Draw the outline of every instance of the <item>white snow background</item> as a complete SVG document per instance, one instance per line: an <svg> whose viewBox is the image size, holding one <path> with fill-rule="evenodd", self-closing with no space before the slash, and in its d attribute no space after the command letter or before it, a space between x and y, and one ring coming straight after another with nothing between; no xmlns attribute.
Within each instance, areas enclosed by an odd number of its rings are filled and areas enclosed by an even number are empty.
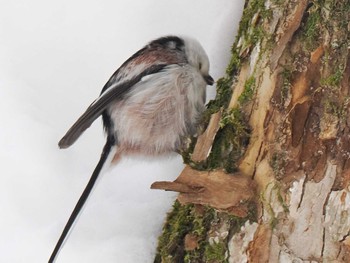
<svg viewBox="0 0 350 263"><path fill-rule="evenodd" d="M107 1L87 0L63 0L57 1L35 0L0 0L0 166L1 172L0 195L0 263L31 262L46 262L68 218L91 174L99 158L104 142L101 120L96 121L70 149L58 150L57 142L80 115L97 96L105 83L114 71L130 56L152 39L165 35L176 34L192 36L199 40L209 55L212 76L216 79L222 76L229 59L230 50L239 22L244 4L244 0L161 0L112 0ZM106 262L141 263L153 262L157 242L166 214L170 209L175 197L175 193L152 190L148 187L156 180L174 180L183 168L182 159L177 157L151 161L127 159L104 174L96 186L65 245L58 256L57 262ZM215 88L208 87L209 97L213 98Z"/></svg>

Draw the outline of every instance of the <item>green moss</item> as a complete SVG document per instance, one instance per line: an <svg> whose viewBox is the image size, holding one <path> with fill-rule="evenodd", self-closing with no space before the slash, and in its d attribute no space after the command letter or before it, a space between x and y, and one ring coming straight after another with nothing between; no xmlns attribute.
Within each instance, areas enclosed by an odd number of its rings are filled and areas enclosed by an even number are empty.
<svg viewBox="0 0 350 263"><path fill-rule="evenodd" d="M254 1L250 1L244 10L240 24L240 29L239 27L238 35L241 35L246 34L251 25L251 21L255 14L259 14L262 18L267 18L271 17L271 10L267 10L265 7L265 1L263 0L252 0Z"/></svg>
<svg viewBox="0 0 350 263"><path fill-rule="evenodd" d="M272 205L274 203L270 201L272 200L276 200L274 199L277 198L277 200L280 204L282 207L284 212L289 212L289 208L286 202L283 198L281 187L281 186L278 182L274 181L275 182L270 182L266 187L264 191L260 193L260 198L270 219L269 218L269 223L272 229L276 227L279 222L279 218L277 217Z"/></svg>
<svg viewBox="0 0 350 263"><path fill-rule="evenodd" d="M232 87L233 81L242 64L242 59L239 54L240 48L236 47L241 36L245 39L245 44L254 45L267 35L262 26L261 20L268 19L271 15L271 10L266 10L264 0L254 0L249 2L244 11L243 17L240 23L238 35L232 48L231 53L231 59L226 71L226 76L217 81L216 98L208 103L206 111L203 118L204 127L208 123L212 114L228 107L233 92ZM191 162L189 151L184 156L185 163L189 164L196 169L204 170L208 170L221 167L225 168L229 172L234 172L237 168L237 161L242 155L249 138L249 128L246 121L238 108L236 108L224 114L221 123L221 127L217 134L209 157L206 163L195 164ZM244 91L238 99L241 105L251 100L254 94L256 87L255 79L252 77L247 80ZM251 25L252 19L257 14L254 25Z"/></svg>
<svg viewBox="0 0 350 263"><path fill-rule="evenodd" d="M229 237L238 232L243 224L249 220L256 220L257 214L256 204L252 203L246 218L240 218L218 212L207 207L203 213L196 212L195 206L182 206L176 202L173 210L168 216L168 221L164 227L162 236L159 240L158 254L155 262L195 263L210 262L226 262L227 244L227 239L214 243L208 243L209 235L219 220L230 220ZM336 103L339 96L339 88L347 57L338 54L348 54L349 38L349 32L341 33L340 28L347 28L350 2L346 0L335 1L331 0L313 0L308 6L308 14L304 16L301 27L294 35L306 45L302 47L303 57L309 57L311 52L321 43L320 37L323 30L328 30L331 40L330 45L325 50L328 60L323 66L324 72L330 68L335 70L327 77L319 81L322 87L332 87L333 93L318 106L323 107L326 112L346 117L350 98L343 98L341 102ZM263 0L250 0L247 4L240 26L238 35L232 49L232 55L225 76L217 81L217 97L209 103L203 120L204 124L208 122L212 114L222 109L226 110L232 96L232 84L235 80L235 76L244 62L245 57L250 55L245 50L251 51L257 43L261 43L259 56L274 45L274 40L264 30L264 21L270 17L272 10L266 10ZM198 169L224 168L229 172L234 172L237 168L237 162L241 157L249 140L249 129L246 118L238 106L237 108L224 111L220 124L220 128L217 134L207 163L194 165ZM286 67L281 74L282 81L281 92L282 101L286 100L289 94L294 71ZM282 176L286 160L284 152L277 152L271 157L270 164L274 171L277 178ZM241 107L252 99L256 90L256 83L252 77L245 82L244 91L240 97L239 102ZM267 216L271 217L270 224L273 229L279 222L279 216L264 198L270 198L263 193L260 198L267 210ZM284 199L284 194L278 185L269 185L273 198L277 199L285 213L289 209ZM195 235L198 239L198 247L191 251L184 251L184 239L187 233ZM191 154L195 141L186 154L185 163L191 163ZM325 12L330 12L331 21L325 21ZM276 4L284 4L282 0L271 0ZM324 1L330 9L325 10ZM317 83L312 83L313 87L318 88ZM240 38L240 47L236 46ZM298 46L294 50L286 49L292 53ZM251 23L254 16L254 24Z"/></svg>
<svg viewBox="0 0 350 263"><path fill-rule="evenodd" d="M244 104L251 100L254 94L256 87L255 79L252 75L252 77L248 78L245 83L244 85L244 89L240 96L239 95L238 102L242 105Z"/></svg>
<svg viewBox="0 0 350 263"><path fill-rule="evenodd" d="M328 95L321 98L321 105L325 114L329 114L337 117L339 121L345 123L348 113L348 109L349 99L341 95L342 93L342 80L344 76L344 71L348 62L348 58L350 42L350 32L348 28L350 9L350 2L347 0L341 0L337 1L333 0L324 0L326 7L327 5L328 17L331 19L323 19L322 24L329 35L329 45L326 50L325 55L323 58L323 72L329 72L329 74L321 78L319 82L323 92L323 93Z"/></svg>
<svg viewBox="0 0 350 263"><path fill-rule="evenodd" d="M333 11L332 12L331 16L333 20L337 20L339 24L339 28L343 28L346 29L348 25L349 20L347 15L350 13L350 2L347 0L324 0L328 5L329 3L329 10Z"/></svg>
<svg viewBox="0 0 350 263"><path fill-rule="evenodd" d="M313 4L308 10L308 15L307 19L303 28L303 43L305 43L305 46L307 50L311 51L315 49L319 44L320 42L321 22L321 10L319 5Z"/></svg>
<svg viewBox="0 0 350 263"><path fill-rule="evenodd" d="M331 40L331 45L335 48L347 48L349 38L348 34L349 32L348 28L350 8L350 2L347 0L312 0L309 4L306 17L304 17L302 27L302 41L304 44L307 51L312 51L322 43L323 43L322 35L327 35L327 34L337 36ZM326 34L322 32L323 31L329 31Z"/></svg>
<svg viewBox="0 0 350 263"><path fill-rule="evenodd" d="M227 248L225 244L222 242L218 242L220 243L214 243L210 245L206 246L205 253L204 251L205 262L209 263L213 262L218 263L224 263L228 262L226 255Z"/></svg>
<svg viewBox="0 0 350 263"><path fill-rule="evenodd" d="M216 136L216 139L213 144L211 152L207 160L206 165L202 168L209 170L222 167L228 172L233 172L237 170L237 161L242 155L244 151L245 147L248 143L249 139L249 129L241 111L236 107L228 112L224 113L220 122L220 128Z"/></svg>
<svg viewBox="0 0 350 263"><path fill-rule="evenodd" d="M326 99L323 104L324 108L326 113L331 114L336 116L338 115L339 107L338 103L335 101L333 101Z"/></svg>
<svg viewBox="0 0 350 263"><path fill-rule="evenodd" d="M192 151L187 151L183 156L185 163L189 164L193 167L200 170L210 170L215 168L224 167L229 172L235 171L237 166L236 162L242 154L242 144L246 144L249 137L248 132L249 130L241 113L238 109L235 109L223 114L220 124L220 129L217 134L211 153L206 163L196 164L192 162L190 157ZM206 126L208 123L212 114L217 112L221 109L227 108L230 102L233 90L232 87L234 76L239 69L241 64L241 60L235 47L232 51L231 61L227 69L227 75L217 81L216 98L207 104L207 109L204 114L202 123ZM255 83L254 83L253 79L247 82L246 91L242 96L241 100L242 102L251 98ZM227 157L228 157L224 163L221 161ZM237 38L234 46L237 46Z"/></svg>
<svg viewBox="0 0 350 263"><path fill-rule="evenodd" d="M282 103L284 103L286 101L290 91L291 87L292 74L292 70L286 67L284 67L282 73L282 82L281 93Z"/></svg>
<svg viewBox="0 0 350 263"><path fill-rule="evenodd" d="M238 232L241 227L248 219L235 217L224 213L218 213L215 209L207 207L199 214L195 205L181 205L176 201L172 211L168 214L166 223L163 228L163 232L159 239L155 263L179 263L186 262L190 263L215 262L227 262L225 254L227 253L227 239L214 244L209 244L208 239L208 233L214 224L222 220L229 220L230 228L230 234ZM196 139L194 137L189 148L182 153L184 162L198 169L204 169L208 170L221 167L230 172L237 170L237 161L242 155L249 140L249 128L244 116L238 107L228 111L224 112L220 124L220 128L216 136L211 153L206 163L202 164L194 164L191 159L191 156ZM270 10L265 10L264 0L254 0L249 2L249 10L245 11L245 17L241 21L238 35L232 49L231 58L224 77L218 80L216 88L217 90L216 98L208 103L202 122L204 127L209 122L211 114L223 109L227 109L231 99L232 93L232 87L235 77L241 66L243 60L240 56L240 48L236 47L238 42L241 37L248 40L251 44L257 43L264 34L263 28L260 22L271 14ZM195 235L198 239L198 247L190 251L185 251L184 245L184 241L186 234L190 234ZM241 98L242 104L252 98L255 88L255 83L252 79L246 83L245 91ZM259 14L250 32L247 32L254 14ZM256 208L254 211L250 212L248 218L254 216Z"/></svg>
<svg viewBox="0 0 350 263"><path fill-rule="evenodd" d="M159 239L158 244L157 254L154 263L167 262L183 262L181 261L175 261L183 259L184 253L184 238L186 234L192 229L193 216L191 212L193 209L193 205L181 205L177 200L173 206L173 210L168 214L166 223L163 228L163 232Z"/></svg>
<svg viewBox="0 0 350 263"><path fill-rule="evenodd" d="M212 220L216 215L216 211L212 208L208 207L204 207L204 211L199 213L194 205L181 205L177 200L173 206L173 210L168 214L166 222L163 228L163 232L158 241L157 254L154 263L167 262L171 263L190 262L203 262L201 258L203 257L206 242L205 242L207 233L211 225ZM192 251L184 251L184 241L186 234L193 234L198 237L199 243L199 247Z"/></svg>
<svg viewBox="0 0 350 263"><path fill-rule="evenodd" d="M221 225L226 224L224 225L229 225L230 233L228 237L215 239L215 242L210 242L207 239L205 243L204 258L201 262L209 262L207 263L213 262L217 263L218 262L228 262L228 249L227 245L228 241L232 235L238 233L243 225L248 221L257 221L256 212L256 208L254 204L254 211L254 212L248 214L248 216L244 218L239 217L225 213L218 213L217 220L214 224Z"/></svg>
<svg viewBox="0 0 350 263"><path fill-rule="evenodd" d="M208 207L204 207L204 211L202 215L202 213L194 213L193 227L190 233L196 235L198 238L199 246L195 249L191 251L186 251L185 258L184 256L185 262L189 262L193 263L198 262L198 263L203 262L203 255L206 248L207 242L206 243L207 238L207 234L211 226L213 220L217 215L217 213L215 209Z"/></svg>
<svg viewBox="0 0 350 263"><path fill-rule="evenodd" d="M265 5L265 0L252 0L247 3L243 13L238 33L240 37L241 41L241 52L245 53L246 51L250 51L260 42L261 44L264 40L268 41L270 38L269 33L265 30L264 25L264 21L270 19L273 13L271 9L267 9ZM244 55L247 56L247 54Z"/></svg>
<svg viewBox="0 0 350 263"><path fill-rule="evenodd" d="M184 163L194 167L195 165L195 163L193 163L191 157L195 146L197 141L197 138L193 137L190 138L190 143L187 149L183 149L180 153L183 159L183 161Z"/></svg>
<svg viewBox="0 0 350 263"><path fill-rule="evenodd" d="M329 17L332 19L322 21L331 36L330 49L331 56L334 60L334 66L339 65L344 65L347 57L343 55L347 53L350 42L349 20L350 8L350 2L347 0L337 0L339 1L331 0L325 0L329 8Z"/></svg>
<svg viewBox="0 0 350 263"><path fill-rule="evenodd" d="M281 6L281 5L285 4L285 0L272 0L271 2L277 6Z"/></svg>
<svg viewBox="0 0 350 263"><path fill-rule="evenodd" d="M220 110L222 107L225 108L228 106L232 93L232 81L233 83L232 77L223 77L225 78L221 78L217 81L216 92L216 96L215 100L211 100L207 105L207 111L204 113L210 117L210 115ZM209 117L208 120L209 122Z"/></svg>
<svg viewBox="0 0 350 263"><path fill-rule="evenodd" d="M277 225L278 222L274 211L271 205L270 199L272 194L271 186L274 182L270 182L260 194L260 198L267 213L270 218L269 223L272 229L273 228ZM270 193L267 191L270 190ZM267 193L268 193L270 194L268 196ZM268 199L268 200L266 199L267 197Z"/></svg>
<svg viewBox="0 0 350 263"><path fill-rule="evenodd" d="M264 30L262 25L257 25L259 26L254 27L251 33L250 35L249 33L248 43L249 43L253 46L254 46L260 41L267 35L267 32Z"/></svg>
<svg viewBox="0 0 350 263"><path fill-rule="evenodd" d="M333 98L330 97L324 98L323 103L323 108L325 113L330 114L337 117L340 121L346 121L347 115L348 117L349 101L349 97L347 96L341 101L337 98L333 97Z"/></svg>
<svg viewBox="0 0 350 263"><path fill-rule="evenodd" d="M227 262L226 256L227 248L227 237L215 243L209 242L209 237L210 233L214 233L212 227L216 227L221 224L228 224L230 229L230 234L232 235L239 231L242 225L249 219L248 218L241 218L222 212L218 213L215 209L208 207L201 207L198 211L198 207L191 205L182 205L176 201L172 210L168 215L167 220L164 226L162 235L159 239L159 243L155 260L154 263L182 263L223 262ZM186 234L190 234L196 236L198 240L198 246L196 249L189 251L185 251L184 246L184 241Z"/></svg>
<svg viewBox="0 0 350 263"><path fill-rule="evenodd" d="M285 152L275 152L272 156L270 161L270 165L273 170L275 177L277 180L281 180L282 179L284 174L285 174L285 168L286 162L287 164L286 157L287 157Z"/></svg>
<svg viewBox="0 0 350 263"><path fill-rule="evenodd" d="M289 208L282 196L280 190L278 193L278 200L281 204L283 208L283 211L287 213L289 212Z"/></svg>
<svg viewBox="0 0 350 263"><path fill-rule="evenodd" d="M343 69L340 67L338 67L334 73L329 76L325 78L320 80L320 82L321 86L336 87L338 87L340 85L343 75Z"/></svg>
<svg viewBox="0 0 350 263"><path fill-rule="evenodd" d="M339 92L341 88L341 82L343 78L344 71L343 68L345 66L338 66L333 73L326 77L320 80L320 85L325 89L327 89L327 97L323 97L322 102L323 109L325 113L338 117L341 121L345 121L347 115L349 99L345 97L339 98Z"/></svg>
<svg viewBox="0 0 350 263"><path fill-rule="evenodd" d="M162 235L159 239L159 243L156 257L154 263L183 263L226 262L227 244L228 238L226 237L213 244L209 240L210 233L214 233L212 227L216 227L221 224L229 224L230 235L237 233L247 220L251 220L256 221L256 217L254 220L249 216L245 218L241 218L222 212L218 213L215 209L208 207L201 207L198 211L198 207L191 205L182 205L176 201L172 211L168 214L167 221L164 226ZM184 251L184 241L186 234L191 234L196 236L198 240L198 246L196 249L189 251Z"/></svg>
<svg viewBox="0 0 350 263"><path fill-rule="evenodd" d="M283 211L287 213L288 211L289 213L289 207L283 197L282 192L281 185L278 183L276 183L273 188L274 191L276 192L277 198L278 201L283 208Z"/></svg>
<svg viewBox="0 0 350 263"><path fill-rule="evenodd" d="M239 68L240 68L241 64L241 59L239 55L237 50L236 45L234 45L231 51L231 57L230 61L226 70L226 73L227 75L232 77L233 76L237 73Z"/></svg>
<svg viewBox="0 0 350 263"><path fill-rule="evenodd" d="M340 112L339 110L338 116L341 121L345 122L348 116L349 111L350 97L348 96L347 95L344 99L342 104L341 107Z"/></svg>
<svg viewBox="0 0 350 263"><path fill-rule="evenodd" d="M276 217L272 217L269 222L271 228L273 229L277 226L279 221Z"/></svg>

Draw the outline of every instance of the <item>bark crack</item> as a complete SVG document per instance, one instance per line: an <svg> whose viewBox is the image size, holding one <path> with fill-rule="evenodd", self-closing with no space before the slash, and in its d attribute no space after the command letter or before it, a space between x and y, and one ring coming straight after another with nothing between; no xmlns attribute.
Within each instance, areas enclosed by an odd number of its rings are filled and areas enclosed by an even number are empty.
<svg viewBox="0 0 350 263"><path fill-rule="evenodd" d="M342 239L339 240L339 242L344 242L350 235L350 229L347 233L347 234L344 235Z"/></svg>
<svg viewBox="0 0 350 263"><path fill-rule="evenodd" d="M321 258L323 258L325 246L325 241L326 243L325 239L326 241L325 235L325 231L326 233L325 228L324 226L322 229L323 232L322 237L322 243L321 254Z"/></svg>
<svg viewBox="0 0 350 263"><path fill-rule="evenodd" d="M302 191L301 193L299 202L297 208L299 211L299 207L300 208L303 201L304 196L305 192L305 188L307 180L306 176L305 178L302 185Z"/></svg>
<svg viewBox="0 0 350 263"><path fill-rule="evenodd" d="M252 176L252 180L254 180L257 168L257 163L259 163L258 160L260 156L263 145L263 142L261 142L258 153L256 159L255 163L254 164L254 168Z"/></svg>

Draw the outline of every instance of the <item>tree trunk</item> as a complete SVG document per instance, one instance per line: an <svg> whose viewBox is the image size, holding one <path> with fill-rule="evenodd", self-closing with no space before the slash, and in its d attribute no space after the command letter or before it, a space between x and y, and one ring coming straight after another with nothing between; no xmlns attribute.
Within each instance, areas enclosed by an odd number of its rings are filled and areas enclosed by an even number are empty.
<svg viewBox="0 0 350 263"><path fill-rule="evenodd" d="M349 0L284 0L251 0L246 3L237 38L232 49L232 58L227 70L227 75L218 81L216 99L210 102L203 122L207 127L205 131L183 156L188 166L180 177L173 183L164 182L156 183L153 187L181 192L164 226L163 234L160 238L155 262L350 262L350 143L349 90L350 70L350 4Z"/></svg>

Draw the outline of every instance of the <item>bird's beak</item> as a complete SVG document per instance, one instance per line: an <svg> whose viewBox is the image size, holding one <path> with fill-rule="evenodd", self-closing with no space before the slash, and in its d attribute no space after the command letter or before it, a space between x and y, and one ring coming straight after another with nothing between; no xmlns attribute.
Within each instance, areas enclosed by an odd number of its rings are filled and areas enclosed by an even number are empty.
<svg viewBox="0 0 350 263"><path fill-rule="evenodd" d="M205 76L204 75L204 79L209 86L210 84L210 86L214 84L214 79L209 75Z"/></svg>

